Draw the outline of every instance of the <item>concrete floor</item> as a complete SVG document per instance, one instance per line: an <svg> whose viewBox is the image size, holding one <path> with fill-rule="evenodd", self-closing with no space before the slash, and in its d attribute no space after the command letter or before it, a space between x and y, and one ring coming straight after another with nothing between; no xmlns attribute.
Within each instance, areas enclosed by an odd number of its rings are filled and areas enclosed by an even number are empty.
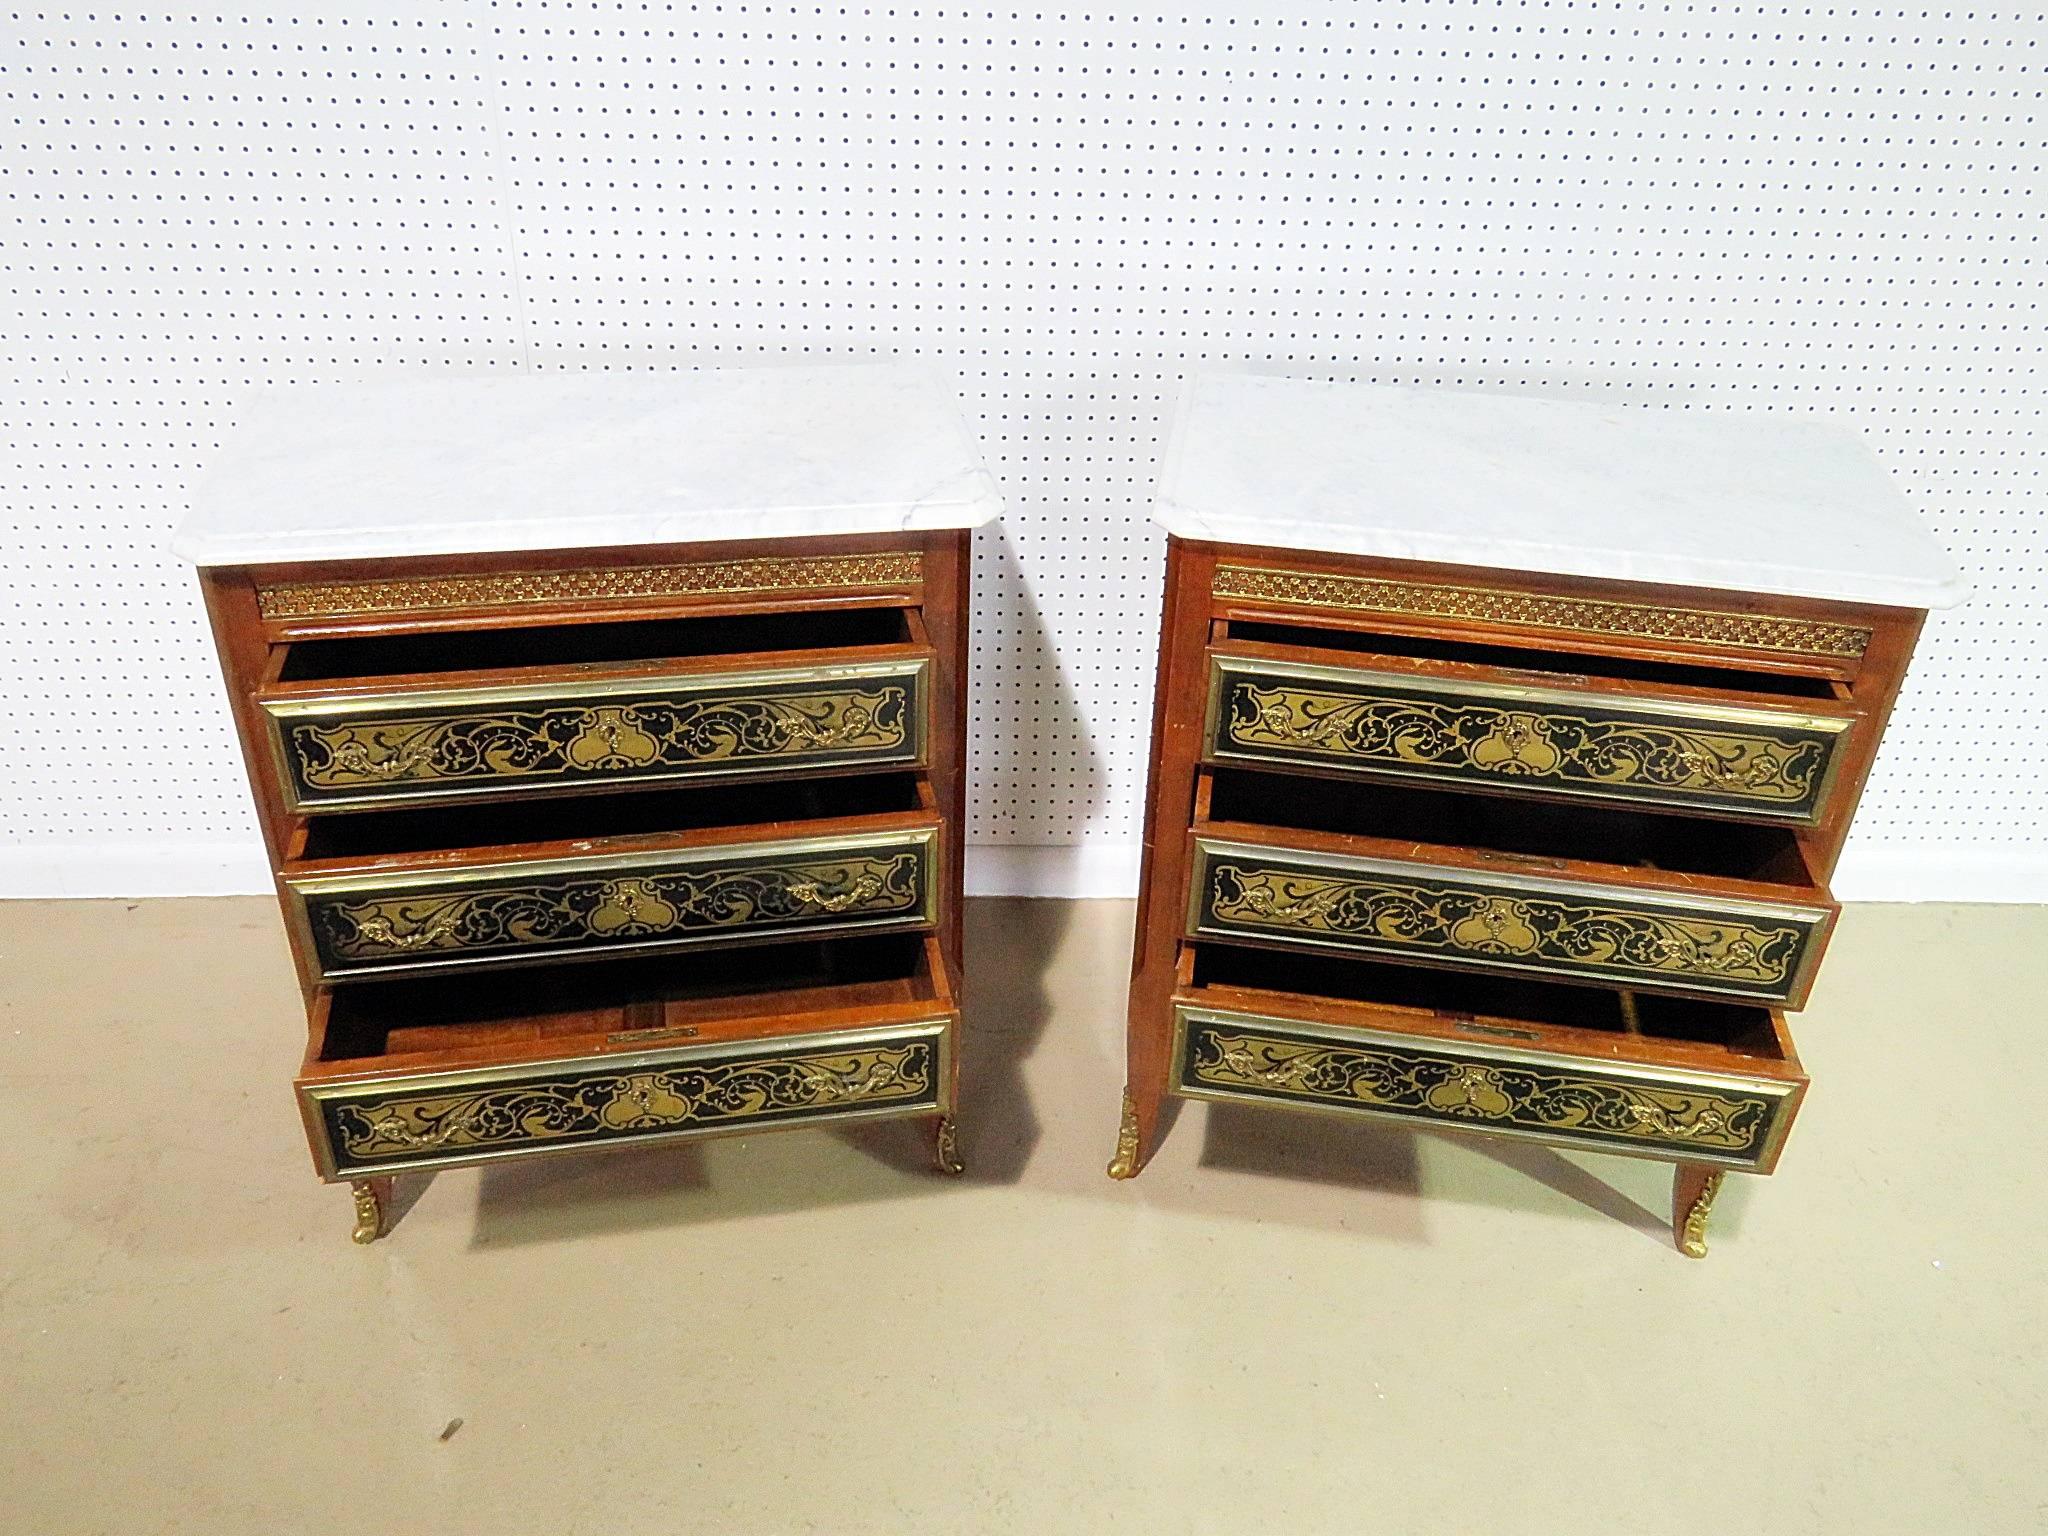
<svg viewBox="0 0 2048 1536"><path fill-rule="evenodd" d="M1190 1105L1146 1175L1126 1185L1102 1176L1116 1127L1127 903L973 903L961 1182L924 1174L907 1127L767 1136L417 1178L391 1237L353 1247L347 1193L314 1182L287 1086L303 1037L273 905L256 900L0 905L0 1529L10 1532L604 1532L1191 1532L2038 1531L2048 1526L2041 1202L2048 1119L2024 1108L2048 963L2048 909L1864 907L1848 913L1797 1036L1816 1084L1775 1179L1729 1179L1704 1263L1671 1250L1664 1165Z"/></svg>

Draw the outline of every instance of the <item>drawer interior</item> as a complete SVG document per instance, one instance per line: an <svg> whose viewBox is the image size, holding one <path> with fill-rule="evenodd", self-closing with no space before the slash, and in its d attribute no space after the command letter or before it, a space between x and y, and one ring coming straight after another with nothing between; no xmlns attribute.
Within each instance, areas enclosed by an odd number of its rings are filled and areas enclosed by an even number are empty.
<svg viewBox="0 0 2048 1536"><path fill-rule="evenodd" d="M1789 699L1845 700L1851 696L1848 686L1824 677L1530 647L1491 645L1431 637L1359 632L1318 626L1232 620L1224 630L1229 640L1298 647L1307 646L1348 655L1329 657L1329 661L1364 666L1389 658L1446 662L1508 669L1519 674L1554 674L1562 684L1589 677L1784 696Z"/></svg>
<svg viewBox="0 0 2048 1536"><path fill-rule="evenodd" d="M1707 1050L1759 1062L1796 1064L1781 1018L1764 1008L1746 1004L1707 1001L1221 945L1195 947L1183 995L1194 1001L1207 989L1241 989L1270 995L1258 1000L1233 998L1228 1005L1281 1014L1298 1013L1302 1003L1364 1006L1431 1017L1437 1028L1478 1041L1540 1044L1546 1030L1567 1029L1607 1037L1617 1055L1627 1055L1632 1042Z"/></svg>
<svg viewBox="0 0 2048 1536"><path fill-rule="evenodd" d="M921 774L900 772L757 784L697 785L613 794L584 793L531 800L314 816L306 820L289 853L293 861L344 859L506 845L518 845L784 824L799 835L806 823L897 813L936 812L929 782Z"/></svg>
<svg viewBox="0 0 2048 1536"><path fill-rule="evenodd" d="M1461 793L1416 786L1319 779L1309 788L1299 777L1248 770L1204 769L1205 808L1198 804L1198 820L1489 850L1513 857L1523 869L1540 868L1540 861L1584 861L1780 885L1811 891L1818 887L1796 834L1787 828L1703 820L1602 806Z"/></svg>
<svg viewBox="0 0 2048 1536"><path fill-rule="evenodd" d="M622 1049L641 1044L676 1044L860 1026L866 1013L953 1008L935 938L907 934L761 946L694 955L433 979L397 980L369 988L338 988L324 995L324 1030L317 1015L309 1072L319 1064L358 1063L457 1051L479 1060L503 1056L544 1057L554 1050Z"/></svg>
<svg viewBox="0 0 2048 1536"><path fill-rule="evenodd" d="M703 616L553 626L490 628L303 641L287 646L276 676L279 682L307 682L453 673L502 668L613 664L726 655L754 657L765 654L900 645L923 638L910 610L899 608L838 608L806 612Z"/></svg>

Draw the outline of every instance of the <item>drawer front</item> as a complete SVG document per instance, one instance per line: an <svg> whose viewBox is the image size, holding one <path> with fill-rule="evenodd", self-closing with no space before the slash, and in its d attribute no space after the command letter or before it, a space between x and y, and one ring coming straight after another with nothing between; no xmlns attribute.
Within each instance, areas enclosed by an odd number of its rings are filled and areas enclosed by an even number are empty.
<svg viewBox="0 0 2048 1536"><path fill-rule="evenodd" d="M1686 809L1806 825L1819 820L1852 720L1799 710L1635 698L1557 687L1515 685L1212 656L1204 748L1210 762L1287 765L1381 777L1489 787L1514 792Z"/></svg>
<svg viewBox="0 0 2048 1536"><path fill-rule="evenodd" d="M918 830L532 861L459 870L285 879L293 913L323 981L432 972L739 943L762 939L929 927L936 919L935 830Z"/></svg>
<svg viewBox="0 0 2048 1536"><path fill-rule="evenodd" d="M941 1018L910 1024L718 1046L687 1047L328 1084L302 1083L299 1090L323 1176L346 1178L620 1143L948 1110L952 1020Z"/></svg>
<svg viewBox="0 0 2048 1536"><path fill-rule="evenodd" d="M1781 1080L1602 1061L1508 1045L1450 1043L1427 1037L1193 1007L1177 1005L1172 1086L1180 1095L1213 1100L1250 1101L1409 1120L1580 1147L1768 1172L1796 1114L1799 1085Z"/></svg>
<svg viewBox="0 0 2048 1536"><path fill-rule="evenodd" d="M923 766L928 736L930 660L916 658L891 662L740 671L711 675L571 679L539 684L368 695L280 696L262 700L287 797L296 811L327 812L670 781L809 772L827 768Z"/></svg>
<svg viewBox="0 0 2048 1536"><path fill-rule="evenodd" d="M1677 898L1616 886L1480 872L1431 864L1359 858L1197 838L1189 913L1189 933L1445 965L1465 970L1527 973L1690 994L1728 995L1763 1002L1788 1002L1804 996L1831 913L1823 908L1700 897Z"/></svg>

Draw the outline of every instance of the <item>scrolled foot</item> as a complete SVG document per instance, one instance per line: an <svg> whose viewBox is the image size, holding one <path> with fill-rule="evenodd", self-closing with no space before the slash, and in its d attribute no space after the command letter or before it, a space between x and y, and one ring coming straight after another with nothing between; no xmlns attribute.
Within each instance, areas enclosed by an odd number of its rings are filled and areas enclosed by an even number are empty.
<svg viewBox="0 0 2048 1536"><path fill-rule="evenodd" d="M1109 1177L1121 1180L1133 1178L1138 1171L1138 1161L1141 1144L1141 1133L1137 1110L1130 1093L1126 1090L1123 1095L1120 1127L1114 1152L1106 1170Z"/></svg>
<svg viewBox="0 0 2048 1536"><path fill-rule="evenodd" d="M1680 1251L1689 1258L1700 1259L1707 1255L1706 1228L1712 1208L1725 1176L1722 1170L1704 1170L1681 1166L1677 1171L1674 1183L1674 1214L1677 1226L1677 1241Z"/></svg>
<svg viewBox="0 0 2048 1536"><path fill-rule="evenodd" d="M934 1160L938 1172L950 1176L958 1176L964 1173L964 1165L958 1154L955 1122L949 1115L936 1120L934 1132Z"/></svg>
<svg viewBox="0 0 2048 1536"><path fill-rule="evenodd" d="M352 1234L353 1241L359 1244L369 1244L383 1236L386 1228L386 1204L389 1188L389 1180L355 1180L351 1184L355 1207L355 1224Z"/></svg>

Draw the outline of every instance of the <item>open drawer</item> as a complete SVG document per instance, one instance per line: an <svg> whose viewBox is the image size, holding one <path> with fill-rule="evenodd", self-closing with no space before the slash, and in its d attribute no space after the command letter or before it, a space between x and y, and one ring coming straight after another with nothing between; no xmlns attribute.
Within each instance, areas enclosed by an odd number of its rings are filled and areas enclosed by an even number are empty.
<svg viewBox="0 0 2048 1536"><path fill-rule="evenodd" d="M301 814L697 781L925 765L930 730L930 684L935 655L916 609L863 608L312 640L278 646L258 698L286 805Z"/></svg>
<svg viewBox="0 0 2048 1536"><path fill-rule="evenodd" d="M308 1055L295 1086L316 1166L327 1180L349 1179L636 1142L951 1111L958 1014L936 938L902 935L830 945L806 944L691 961L631 962L604 968L320 991L314 1000Z"/></svg>
<svg viewBox="0 0 2048 1536"><path fill-rule="evenodd" d="M1756 673L1585 655L1522 652L1390 636L1355 636L1233 623L1229 640L1211 650L1202 753L1206 762L1447 785L1526 797L1575 799L1803 825L1820 823L1861 712L1841 682L1799 675ZM1269 644L1272 636L1306 633L1326 643Z"/></svg>
<svg viewBox="0 0 2048 1536"><path fill-rule="evenodd" d="M1598 1150L1768 1173L1774 1167L1808 1083L1780 1013L1749 1005L1651 997L1407 968L1220 948L1184 954L1175 1002L1170 1091L1189 1098L1251 1102L1362 1115Z"/></svg>
<svg viewBox="0 0 2048 1536"><path fill-rule="evenodd" d="M1331 785L1307 796L1283 777L1205 770L1200 780L1191 850L1187 931L1191 937L1326 950L1365 957L1797 1006L1804 1001L1838 910L1789 829L1708 825L1655 816L1623 817L1582 807L1532 807L1391 786Z"/></svg>
<svg viewBox="0 0 2048 1536"><path fill-rule="evenodd" d="M786 938L931 928L938 917L939 817L931 785L922 775L897 774L791 784L708 786L667 794L317 818L295 830L280 877L289 924L308 979L327 983L740 944Z"/></svg>

